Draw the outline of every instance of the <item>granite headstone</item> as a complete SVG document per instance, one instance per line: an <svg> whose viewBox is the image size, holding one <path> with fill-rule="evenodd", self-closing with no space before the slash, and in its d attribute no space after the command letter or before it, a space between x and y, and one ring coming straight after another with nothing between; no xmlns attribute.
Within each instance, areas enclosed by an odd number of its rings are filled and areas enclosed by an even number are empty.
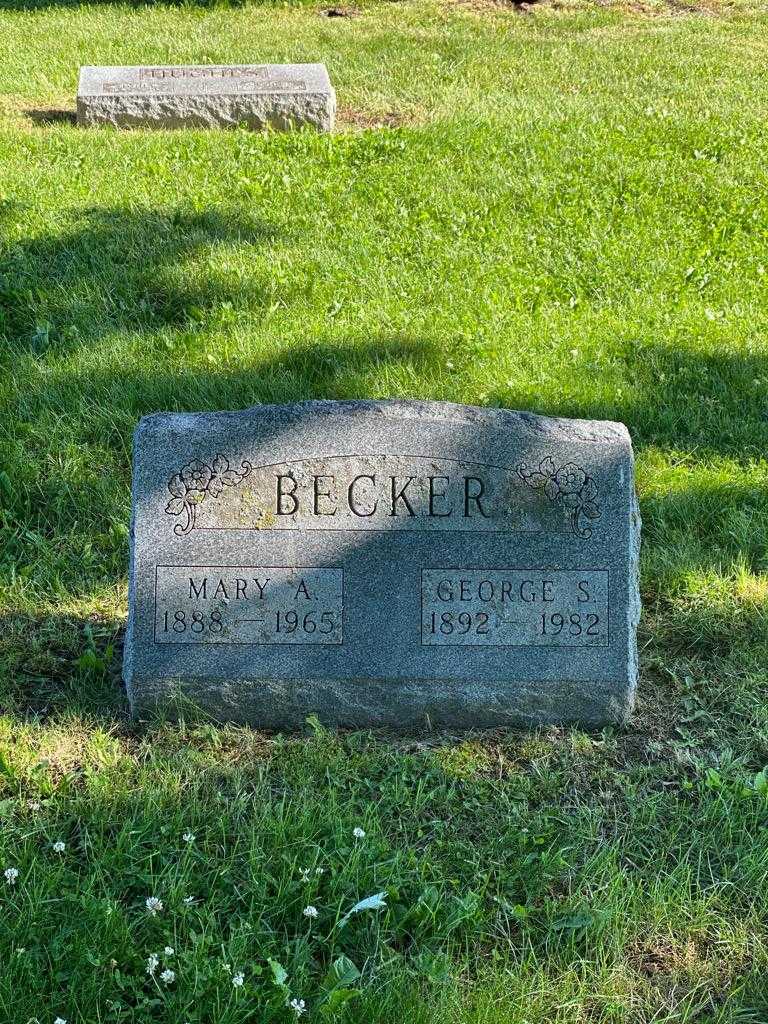
<svg viewBox="0 0 768 1024"><path fill-rule="evenodd" d="M593 725L623 720L632 706L637 673L639 519L634 491L632 447L626 427L617 423L544 418L531 414L416 401L329 401L258 407L235 413L151 415L142 419L135 434L129 623L123 671L134 713L181 694L219 717L269 727L295 726L313 712L325 723L409 729L425 725L461 727L572 722Z"/></svg>
<svg viewBox="0 0 768 1024"><path fill-rule="evenodd" d="M247 125L252 128L270 127L280 129L309 125L328 132L334 125L336 101L327 70L323 64L295 64L291 65L211 65L187 66L81 67L77 101L77 118L80 125L110 124L123 127L136 126L169 128Z"/></svg>

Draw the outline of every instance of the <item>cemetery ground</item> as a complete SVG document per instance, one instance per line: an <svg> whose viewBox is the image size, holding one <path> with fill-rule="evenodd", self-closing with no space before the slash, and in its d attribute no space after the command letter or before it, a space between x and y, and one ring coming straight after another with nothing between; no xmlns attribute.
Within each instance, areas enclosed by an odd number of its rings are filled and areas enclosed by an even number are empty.
<svg viewBox="0 0 768 1024"><path fill-rule="evenodd" d="M768 20L756 7L543 8L525 16L494 5L411 2L364 6L357 17L323 18L315 8L183 8L0 1L0 619L0 1021L215 1022L322 1020L385 1022L764 1022L768 1017L768 582L768 302L767 281ZM220 726L188 711L181 721L130 722L119 680L121 632L126 614L131 435L140 415L157 410L213 410L303 399L408 396L624 421L634 437L643 524L641 678L637 711L625 728L406 737L328 732L312 721L301 737ZM340 98L340 127L334 135L79 130L70 122L79 63L326 61ZM375 893L385 905L346 913Z"/></svg>

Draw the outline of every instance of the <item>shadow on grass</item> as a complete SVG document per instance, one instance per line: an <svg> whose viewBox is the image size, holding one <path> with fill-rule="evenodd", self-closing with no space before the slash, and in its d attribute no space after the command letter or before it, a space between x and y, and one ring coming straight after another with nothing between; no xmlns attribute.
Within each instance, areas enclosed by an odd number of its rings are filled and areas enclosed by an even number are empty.
<svg viewBox="0 0 768 1024"><path fill-rule="evenodd" d="M71 110L50 108L51 109L34 109L25 111L25 116L34 124L41 127L47 127L61 124L76 125L76 112Z"/></svg>
<svg viewBox="0 0 768 1024"><path fill-rule="evenodd" d="M682 452L695 451L697 460L723 456L743 460L763 458L768 447L768 417L766 411L764 382L768 380L768 357L765 353L722 351L699 351L660 340L640 346L628 345L618 357L623 365L621 375L616 377L616 399L603 397L599 400L565 399L555 404L543 405L534 410L543 414L577 418L618 420L626 424L631 434L636 452L652 447ZM517 400L514 391L490 393L487 404L514 407Z"/></svg>
<svg viewBox="0 0 768 1024"><path fill-rule="evenodd" d="M112 721L128 721L127 702L120 677L124 627L118 619L101 616L84 617L60 615L35 616L7 614L0 617L0 713L6 715L47 717L65 710L88 717Z"/></svg>
<svg viewBox="0 0 768 1024"><path fill-rule="evenodd" d="M284 309L305 296L301 285L268 273L220 275L213 263L193 258L213 256L218 248L241 246L245 263L252 252L281 243L301 244L273 222L231 208L98 208L83 209L64 231L50 232L9 244L0 265L0 365L26 355L49 361L42 390L27 403L41 404L51 388L60 391L63 404L78 408L78 391L111 391L113 379L120 385L116 404L132 414L161 410L241 408L247 404L361 396L370 386L370 372L397 364L423 372L414 390L445 362L443 352L451 337L397 334L340 336L331 332L311 342L257 356L248 372L195 364L208 346L210 334L233 322L246 310L256 333L262 316L273 308ZM531 410L549 416L619 419L629 427L636 449L695 450L697 458L761 459L768 448L768 421L762 384L768 377L768 357L763 353L702 350L667 343L627 341L614 360L615 398L605 394L599 400L569 399L539 404ZM125 366L99 376L58 365L59 356L123 331L136 335L163 360L150 371ZM490 407L530 408L530 393L511 390L490 392L483 403ZM21 213L8 201L0 207L0 220Z"/></svg>
<svg viewBox="0 0 768 1024"><path fill-rule="evenodd" d="M142 334L187 326L234 298L243 298L211 273L197 283L174 272L184 260L218 245L264 245L278 238L275 226L230 210L142 209L97 207L85 209L65 232L43 234L9 246L8 254L0 260L0 338L6 338L5 352L0 354L0 365L29 352L38 356L56 355L96 341L101 334L123 329ZM249 301L266 301L268 296L248 294Z"/></svg>

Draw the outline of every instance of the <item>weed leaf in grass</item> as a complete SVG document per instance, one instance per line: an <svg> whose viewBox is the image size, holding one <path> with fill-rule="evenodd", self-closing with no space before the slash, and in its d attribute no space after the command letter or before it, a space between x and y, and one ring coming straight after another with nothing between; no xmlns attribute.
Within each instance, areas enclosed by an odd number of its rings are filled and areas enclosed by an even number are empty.
<svg viewBox="0 0 768 1024"><path fill-rule="evenodd" d="M324 1019L332 1019L345 1003L360 994L360 990L349 987L362 975L354 962L344 955L340 955L332 964L323 982L323 987L326 991L326 995L320 1011Z"/></svg>
<svg viewBox="0 0 768 1024"><path fill-rule="evenodd" d="M283 991L288 992L287 980L288 976L287 972L281 964L273 959L269 959L268 964L271 970L273 981L275 986Z"/></svg>
<svg viewBox="0 0 768 1024"><path fill-rule="evenodd" d="M361 976L361 972L354 963L354 962L344 955L340 955L332 964L324 980L323 987L329 990L346 987L351 984Z"/></svg>
<svg viewBox="0 0 768 1024"><path fill-rule="evenodd" d="M588 928L595 923L596 918L593 914L587 911L582 911L571 914L563 915L555 919L551 926L551 930L555 932L573 932Z"/></svg>
<svg viewBox="0 0 768 1024"><path fill-rule="evenodd" d="M320 1009L321 1016L326 1020L335 1018L339 1010L350 1000L360 994L360 990L356 989L335 989L329 994L327 999Z"/></svg>
<svg viewBox="0 0 768 1024"><path fill-rule="evenodd" d="M387 891L370 896L356 903L344 916L339 922L338 927L340 929L346 926L349 920L354 914L367 910L377 910L386 908L386 901Z"/></svg>

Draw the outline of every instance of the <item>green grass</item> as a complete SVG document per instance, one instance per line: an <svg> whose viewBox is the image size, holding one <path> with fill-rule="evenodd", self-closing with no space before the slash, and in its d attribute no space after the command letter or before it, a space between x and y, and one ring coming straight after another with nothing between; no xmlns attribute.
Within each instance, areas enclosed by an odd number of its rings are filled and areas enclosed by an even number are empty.
<svg viewBox="0 0 768 1024"><path fill-rule="evenodd" d="M286 997L305 999L310 1020L396 1024L764 1023L768 1016L768 709L768 134L768 14L754 5L734 5L712 16L546 7L525 18L508 10L411 2L366 5L358 18L321 19L313 8L126 5L0 0L0 865L20 871L14 886L0 880L0 1021L84 1024L289 1022ZM634 437L644 527L642 673L638 711L626 729L593 736L559 731L397 739L361 734L272 737L201 721L130 723L119 684L121 630L125 617L131 433L140 415L154 411L238 408L254 403L363 396L428 398L625 421ZM79 131L69 121L79 64L219 61L326 60L340 95L340 130L333 136ZM146 975L146 958L170 945L173 984ZM388 906L339 921L358 900L382 891ZM144 906L151 895L165 904L155 917Z"/></svg>

